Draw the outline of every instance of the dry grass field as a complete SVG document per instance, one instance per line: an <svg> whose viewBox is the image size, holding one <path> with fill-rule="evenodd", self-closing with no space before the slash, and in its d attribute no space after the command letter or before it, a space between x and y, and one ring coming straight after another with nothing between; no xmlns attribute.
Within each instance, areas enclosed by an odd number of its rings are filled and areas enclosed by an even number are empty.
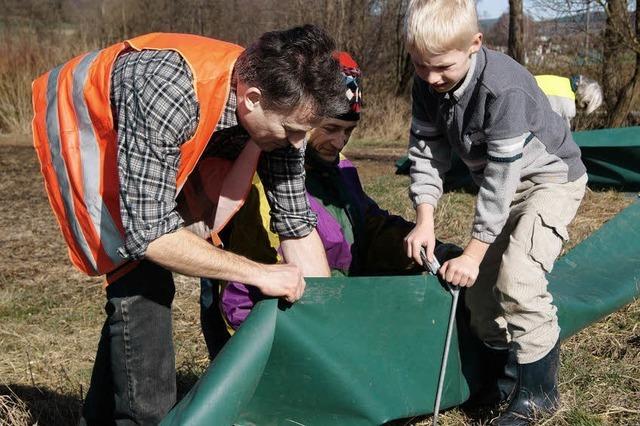
<svg viewBox="0 0 640 426"><path fill-rule="evenodd" d="M101 279L87 277L74 270L67 258L65 247L45 196L37 160L27 136L1 136L0 141L0 323L0 425L69 425L77 422L81 402L86 392L103 317L104 296ZM640 425L640 302L637 301L573 337L563 345L561 380L563 403L561 411L543 424L550 425ZM174 307L174 328L179 386L182 392L188 390L208 364L205 346L199 331L198 283L194 278L177 277ZM366 190L384 207L410 218L412 214L406 194L407 177L394 175L393 159L404 150L402 146L356 140L348 149L351 157L360 168ZM571 229L574 245L586 237L633 200L631 196L610 191L589 193ZM450 193L445 196L438 213L438 237L463 245L468 234L474 195L463 193ZM491 413L474 414L455 409L443 414L441 424L450 425L485 423ZM429 419L410 419L396 424L411 425L430 425Z"/></svg>

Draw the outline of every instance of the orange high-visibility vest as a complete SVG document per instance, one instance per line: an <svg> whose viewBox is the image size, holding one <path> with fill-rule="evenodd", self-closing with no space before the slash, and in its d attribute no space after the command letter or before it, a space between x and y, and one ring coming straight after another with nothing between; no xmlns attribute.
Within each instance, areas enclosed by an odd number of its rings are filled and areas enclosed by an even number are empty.
<svg viewBox="0 0 640 426"><path fill-rule="evenodd" d="M39 158L49 200L69 249L69 255L75 267L90 275L100 275L114 271L128 260L123 257L124 233L120 212L117 161L117 136L110 103L111 70L118 55L125 50L175 50L185 59L192 73L195 92L200 108L200 118L194 136L181 146L181 155L176 184L179 192L196 166L221 116L228 97L234 64L243 49L236 45L195 35L179 34L153 33L122 42L101 50L81 55L41 76L33 84L34 118L32 124L35 149ZM244 200L259 157L259 148L250 142L236 162L209 159L207 163L209 179L207 194L219 194L220 199L217 203L214 232L222 228Z"/></svg>

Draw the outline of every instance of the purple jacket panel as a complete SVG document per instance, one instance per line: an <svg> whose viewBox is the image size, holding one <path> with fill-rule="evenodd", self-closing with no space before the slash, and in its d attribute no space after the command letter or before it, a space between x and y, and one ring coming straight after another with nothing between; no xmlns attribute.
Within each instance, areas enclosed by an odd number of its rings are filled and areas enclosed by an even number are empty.
<svg viewBox="0 0 640 426"><path fill-rule="evenodd" d="M321 204L314 197L307 193L311 209L317 215L318 219L316 228L322 242L330 268L348 271L352 262L351 246L345 239L340 225ZM222 293L221 298L221 307L228 323L233 329L237 329L246 318L255 304L262 298L259 292L251 292L246 285L236 282L229 282ZM345 182L350 189L354 184ZM349 165L353 166L349 161Z"/></svg>

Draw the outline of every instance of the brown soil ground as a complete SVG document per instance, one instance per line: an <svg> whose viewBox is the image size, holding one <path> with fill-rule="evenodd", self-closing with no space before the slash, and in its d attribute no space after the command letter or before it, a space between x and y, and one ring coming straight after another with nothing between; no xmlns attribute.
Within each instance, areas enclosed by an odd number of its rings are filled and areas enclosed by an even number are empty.
<svg viewBox="0 0 640 426"><path fill-rule="evenodd" d="M101 279L87 277L74 270L67 259L66 250L45 195L38 163L28 137L0 136L0 320L0 425L64 425L77 423L80 404L86 392L102 322L104 299ZM564 344L561 374L562 410L543 424L572 425L640 425L640 301L632 304L583 331ZM177 293L174 305L174 326L179 388L183 391L189 389L209 363L199 329L198 284L195 279L179 276L176 280ZM372 148L351 147L348 154L358 166L366 189L383 207L410 218L412 213L406 194L407 177L394 175L393 161L404 151L396 143ZM632 197L612 191L589 192L571 229L575 243L583 239L632 201ZM474 195L456 192L448 194L443 198L437 217L439 238L464 245L469 226ZM453 409L442 416L441 424L450 425L486 422L491 413L476 415ZM409 419L396 424L426 425L429 419Z"/></svg>

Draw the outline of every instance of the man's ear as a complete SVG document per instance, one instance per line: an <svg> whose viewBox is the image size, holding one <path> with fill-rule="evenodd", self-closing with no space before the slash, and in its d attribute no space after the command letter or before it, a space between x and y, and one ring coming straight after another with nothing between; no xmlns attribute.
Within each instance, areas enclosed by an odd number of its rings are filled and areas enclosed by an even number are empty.
<svg viewBox="0 0 640 426"><path fill-rule="evenodd" d="M256 109L260 104L262 96L260 89L256 87L247 87L243 95L243 102L245 106L248 111L252 111Z"/></svg>
<svg viewBox="0 0 640 426"><path fill-rule="evenodd" d="M479 32L472 37L472 39L471 44L468 51L469 55L473 54L478 52L482 46L483 34Z"/></svg>

